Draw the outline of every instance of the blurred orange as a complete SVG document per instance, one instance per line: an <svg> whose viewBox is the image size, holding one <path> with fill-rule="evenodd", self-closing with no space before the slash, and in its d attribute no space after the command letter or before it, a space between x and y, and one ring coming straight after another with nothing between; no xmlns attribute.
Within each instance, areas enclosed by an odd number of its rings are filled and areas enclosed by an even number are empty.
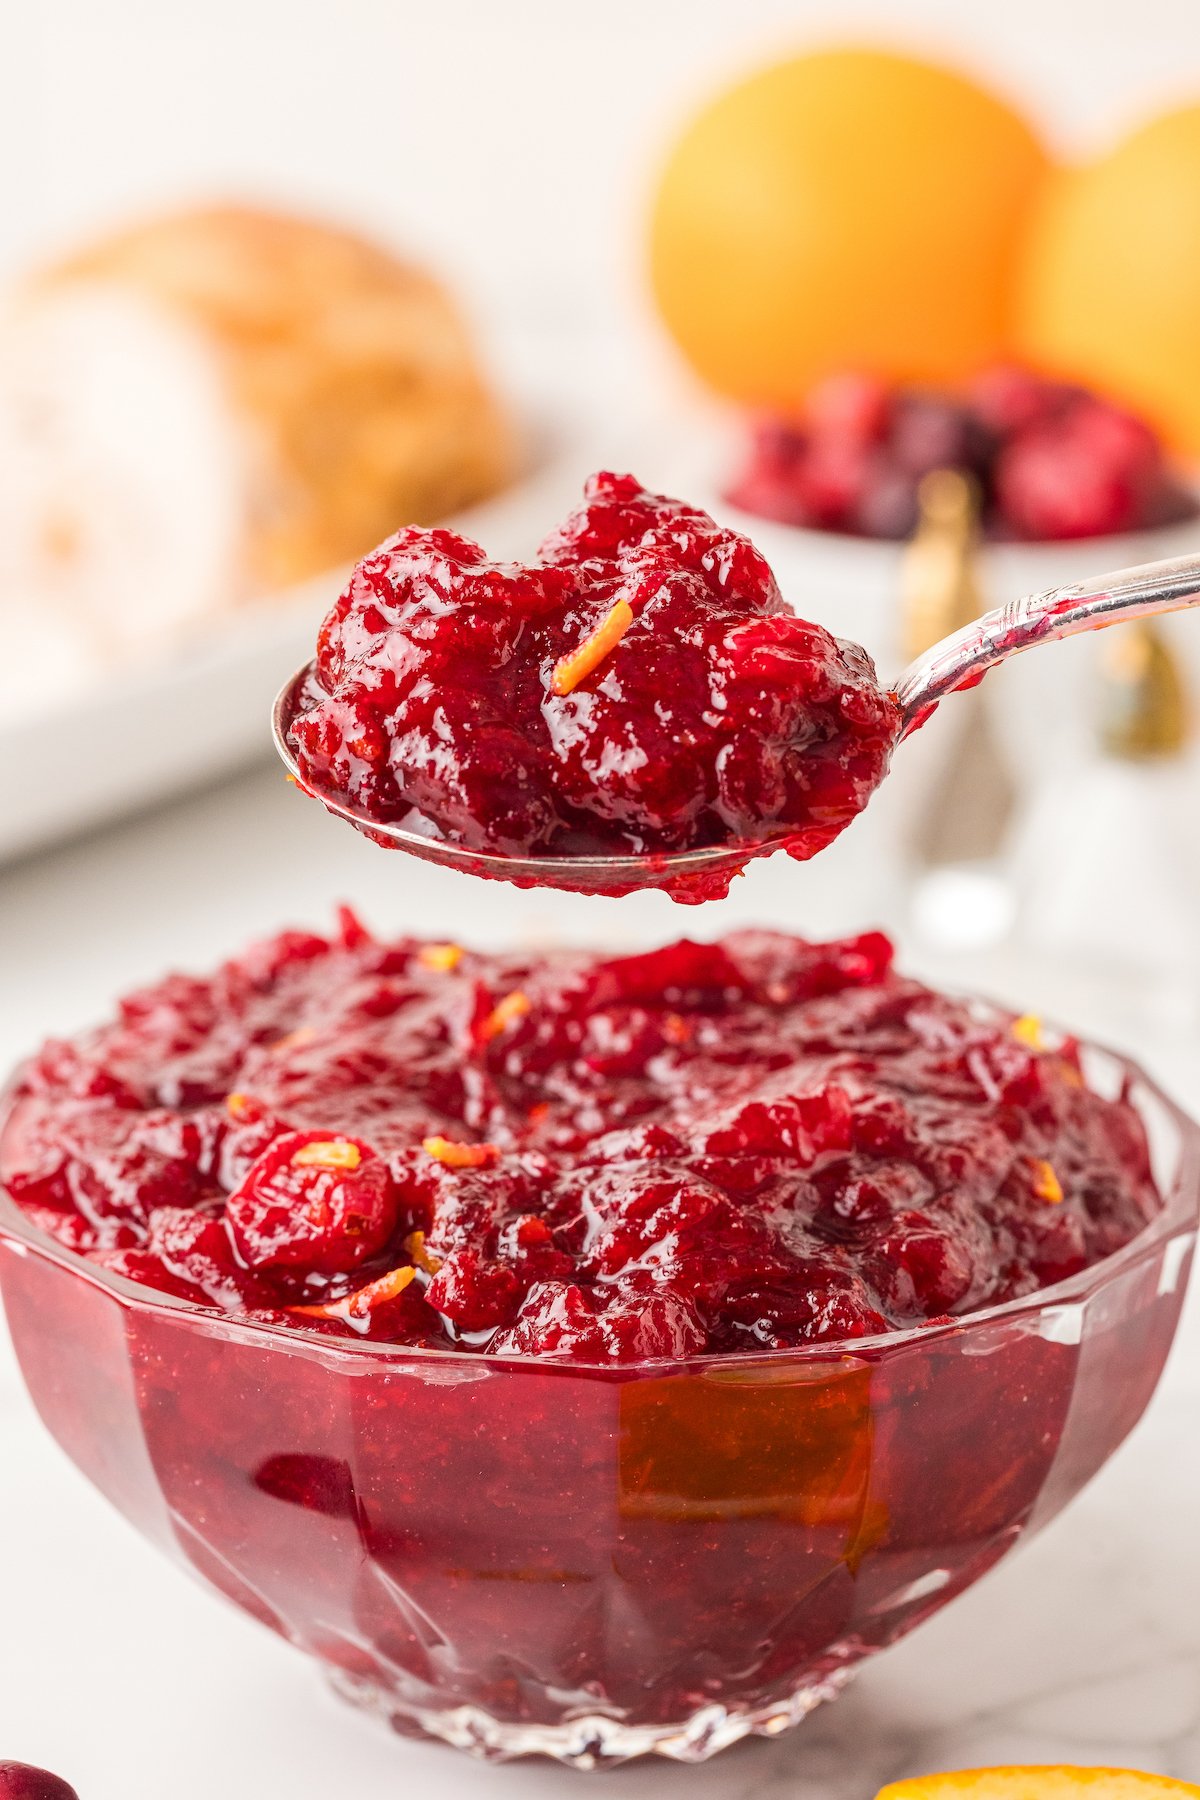
<svg viewBox="0 0 1200 1800"><path fill-rule="evenodd" d="M876 1800L1185 1800L1186 1796L1200 1797L1200 1788L1168 1778L1115 1769L1047 1766L986 1769L935 1775L903 1781L882 1789Z"/></svg>
<svg viewBox="0 0 1200 1800"><path fill-rule="evenodd" d="M675 147L660 182L651 224L651 276L667 326L699 374L716 389L740 401L791 409L822 374L848 365L900 380L951 382L1008 353L1012 265L1029 205L1047 170L1047 156L1031 129L1012 109L965 77L897 54L850 48L813 53L776 65L724 92L697 116Z"/></svg>
<svg viewBox="0 0 1200 1800"><path fill-rule="evenodd" d="M1193 106L1165 115L1132 135L1099 161L1060 174L1047 185L1033 214L1028 249L1018 291L1018 327L1022 351L1037 364L1110 393L1144 415L1179 449L1200 455L1200 107Z"/></svg>

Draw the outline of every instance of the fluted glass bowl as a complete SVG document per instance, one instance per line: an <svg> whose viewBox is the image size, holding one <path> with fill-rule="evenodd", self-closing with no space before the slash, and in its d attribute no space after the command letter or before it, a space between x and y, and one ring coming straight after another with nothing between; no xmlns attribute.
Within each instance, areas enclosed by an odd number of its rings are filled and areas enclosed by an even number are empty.
<svg viewBox="0 0 1200 1800"><path fill-rule="evenodd" d="M1088 1079L1104 1091L1128 1090L1149 1128L1165 1208L1124 1250L1055 1288L945 1324L779 1353L607 1368L340 1342L219 1316L116 1277L45 1239L0 1192L0 1288L24 1377L45 1424L86 1475L143 1532L220 1592L319 1660L340 1692L394 1724L494 1758L541 1752L585 1768L648 1752L698 1760L749 1733L777 1734L840 1689L856 1664L938 1610L1071 1499L1128 1434L1154 1391L1178 1321L1200 1206L1200 1130L1135 1068L1105 1051L1086 1052Z"/></svg>

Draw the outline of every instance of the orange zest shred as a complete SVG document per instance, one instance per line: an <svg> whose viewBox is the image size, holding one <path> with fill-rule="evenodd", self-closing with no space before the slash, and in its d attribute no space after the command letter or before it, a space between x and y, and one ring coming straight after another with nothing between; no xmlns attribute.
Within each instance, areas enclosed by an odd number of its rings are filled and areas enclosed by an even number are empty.
<svg viewBox="0 0 1200 1800"><path fill-rule="evenodd" d="M272 1053L285 1052L292 1049L301 1047L315 1040L317 1034L315 1028L310 1026L304 1026L291 1031L269 1045L268 1050Z"/></svg>
<svg viewBox="0 0 1200 1800"><path fill-rule="evenodd" d="M1053 1167L1048 1161L1039 1160L1034 1163L1034 1173L1033 1192L1039 1198L1051 1204L1061 1204L1064 1198L1064 1191Z"/></svg>
<svg viewBox="0 0 1200 1800"><path fill-rule="evenodd" d="M667 1013L662 1020L662 1035L666 1041L677 1046L685 1044L689 1041L691 1033L688 1021L677 1013Z"/></svg>
<svg viewBox="0 0 1200 1800"><path fill-rule="evenodd" d="M482 1042L486 1044L502 1033L510 1026L529 1013L531 1006L529 998L522 992L516 991L503 998L483 1022L479 1029L479 1035Z"/></svg>
<svg viewBox="0 0 1200 1800"><path fill-rule="evenodd" d="M421 966L434 972L449 972L456 968L462 959L464 952L459 945L447 942L426 944L419 953L418 960Z"/></svg>
<svg viewBox="0 0 1200 1800"><path fill-rule="evenodd" d="M543 1124L550 1114L550 1103L546 1101L541 1101L534 1104L529 1110L527 1116L527 1121L529 1125L535 1128Z"/></svg>
<svg viewBox="0 0 1200 1800"><path fill-rule="evenodd" d="M312 1317L360 1321L368 1319L376 1307L398 1297L416 1279L416 1268L404 1264L338 1300L308 1305L294 1305L287 1308L288 1312Z"/></svg>
<svg viewBox="0 0 1200 1800"><path fill-rule="evenodd" d="M584 680L617 645L632 623L634 615L629 603L622 600L615 603L595 630L572 652L558 659L554 667L551 679L551 692L559 698L568 695Z"/></svg>
<svg viewBox="0 0 1200 1800"><path fill-rule="evenodd" d="M431 1157L449 1168L474 1168L484 1166L494 1161L498 1154L497 1146L490 1144L471 1144L450 1140L440 1135L433 1135L422 1140L422 1149Z"/></svg>
<svg viewBox="0 0 1200 1800"><path fill-rule="evenodd" d="M361 1152L356 1145L341 1139L317 1141L304 1145L293 1154L290 1160L293 1166L311 1166L321 1168L352 1171L358 1168L362 1160Z"/></svg>
<svg viewBox="0 0 1200 1800"><path fill-rule="evenodd" d="M238 1091L228 1094L226 1101L226 1109L232 1118L239 1121L244 1121L253 1116L255 1109L254 1103L250 1096L243 1092Z"/></svg>
<svg viewBox="0 0 1200 1800"><path fill-rule="evenodd" d="M404 1241L404 1247L415 1267L430 1276L436 1275L441 1267L441 1259L436 1256L425 1248L425 1232L417 1230L411 1233Z"/></svg>
<svg viewBox="0 0 1200 1800"><path fill-rule="evenodd" d="M1025 1014L1015 1020L1011 1028L1013 1037L1026 1048L1038 1053L1047 1047L1040 1018L1032 1014Z"/></svg>

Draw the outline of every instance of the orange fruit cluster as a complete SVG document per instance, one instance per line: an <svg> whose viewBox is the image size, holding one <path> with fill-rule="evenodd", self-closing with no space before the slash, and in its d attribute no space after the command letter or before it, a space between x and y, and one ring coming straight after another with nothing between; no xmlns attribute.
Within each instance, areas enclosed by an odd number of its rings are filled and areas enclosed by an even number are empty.
<svg viewBox="0 0 1200 1800"><path fill-rule="evenodd" d="M1036 203L1016 300L1017 342L1033 364L1108 392L1145 416L1179 451L1200 453L1200 107L1194 105L1158 118L1091 163L1055 174Z"/></svg>
<svg viewBox="0 0 1200 1800"><path fill-rule="evenodd" d="M1012 267L1031 201L1048 172L1048 156L1029 125L1005 103L959 74L900 55L868 49L833 49L784 61L732 87L700 112L679 140L660 180L651 223L651 276L660 311L682 350L706 383L738 401L789 410L830 370L853 367L899 380L953 382L1010 352Z"/></svg>
<svg viewBox="0 0 1200 1800"><path fill-rule="evenodd" d="M683 353L706 384L735 401L785 414L798 411L806 393L830 372L854 368L893 381L953 385L989 364L1016 357L1046 374L1081 383L1139 413L1177 450L1200 456L1200 104L1163 115L1094 161L1057 167L1021 114L970 78L879 49L827 49L777 63L725 90L693 117L669 156L653 201L649 271L660 312Z"/></svg>

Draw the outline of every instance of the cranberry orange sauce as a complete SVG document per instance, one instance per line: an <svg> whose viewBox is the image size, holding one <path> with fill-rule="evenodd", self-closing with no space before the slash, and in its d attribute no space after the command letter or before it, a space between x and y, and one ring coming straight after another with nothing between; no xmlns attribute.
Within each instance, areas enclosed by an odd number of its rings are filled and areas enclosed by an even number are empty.
<svg viewBox="0 0 1200 1800"><path fill-rule="evenodd" d="M860 812L886 772L901 721L864 650L794 616L751 541L683 503L643 491L631 476L605 473L589 480L583 505L546 539L531 565L493 563L477 544L447 529L405 528L362 561L321 629L316 659L289 731L304 786L353 807L365 823L393 824L479 852L507 855L645 855L729 845L786 850L802 860L824 847ZM675 897L694 901L724 894L733 869L702 883L680 882Z"/></svg>
<svg viewBox="0 0 1200 1800"><path fill-rule="evenodd" d="M613 1364L858 1339L1014 1298L1072 1275L1126 1244L1159 1209L1141 1120L1131 1104L1090 1091L1073 1042L1046 1038L1038 1024L937 994L893 971L889 942L875 933L822 946L764 931L622 957L483 955L447 943L379 942L347 911L334 937L287 931L205 977L173 976L124 1000L117 1018L73 1042L49 1042L16 1077L0 1142L0 1176L27 1217L55 1239L113 1272L212 1309L313 1333L440 1349Z"/></svg>

